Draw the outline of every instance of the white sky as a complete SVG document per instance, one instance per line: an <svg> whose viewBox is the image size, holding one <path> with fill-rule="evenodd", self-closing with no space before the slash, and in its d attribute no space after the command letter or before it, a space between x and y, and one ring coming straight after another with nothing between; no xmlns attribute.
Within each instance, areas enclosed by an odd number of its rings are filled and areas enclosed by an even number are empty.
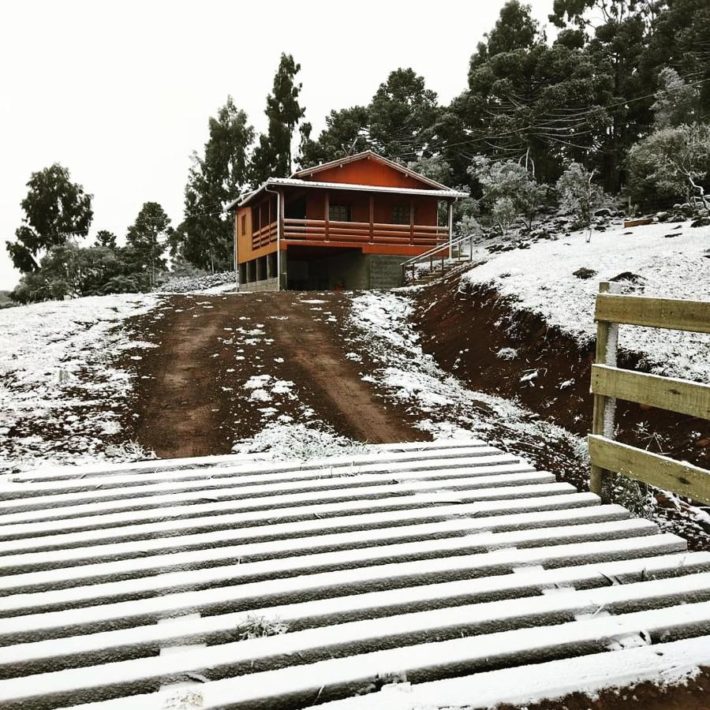
<svg viewBox="0 0 710 710"><path fill-rule="evenodd" d="M94 198L91 237L99 229L109 229L122 237L145 201L158 201L176 224L181 220L183 192L192 151L201 149L207 137L207 122L230 93L258 130L265 128L264 107L281 51L292 53L301 66L302 102L317 134L328 111L367 102L392 69L411 66L446 103L465 88L469 57L480 39L494 24L504 0L359 0L350 4L325 0L271 0L267 2L220 0L0 0L0 290L12 288L20 277L11 265L4 246L22 220L20 205L30 173L60 161ZM531 0L535 17L544 22L553 0Z"/></svg>

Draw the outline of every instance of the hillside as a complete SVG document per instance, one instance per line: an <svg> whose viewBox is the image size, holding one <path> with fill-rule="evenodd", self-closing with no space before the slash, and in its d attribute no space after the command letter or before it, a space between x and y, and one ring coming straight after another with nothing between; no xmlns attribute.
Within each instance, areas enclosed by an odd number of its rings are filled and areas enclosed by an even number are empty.
<svg viewBox="0 0 710 710"><path fill-rule="evenodd" d="M428 287L405 291L416 304L412 317L421 336L422 348L444 369L470 388L516 402L535 415L580 439L588 433L591 421L590 369L594 356L594 300L599 280L615 280L622 292L705 300L710 297L710 228L671 223L650 225L629 230L614 224L606 232L594 233L589 245L582 233L572 233L558 239L524 243L518 248L479 254L481 263L448 276ZM710 468L710 422L620 402L617 409L617 436L621 441ZM707 382L710 374L710 339L707 335L658 331L627 326L620 329L620 366ZM674 518L690 516L703 530L701 541L710 529L710 518L702 508L691 507L674 495L646 496L636 484L626 484L616 493L641 514L664 517L672 527ZM588 469L585 456L567 463L564 476L580 488L587 484ZM581 268L587 270L588 279L574 276Z"/></svg>
<svg viewBox="0 0 710 710"><path fill-rule="evenodd" d="M10 291L0 291L0 309L11 307L16 304L10 299Z"/></svg>

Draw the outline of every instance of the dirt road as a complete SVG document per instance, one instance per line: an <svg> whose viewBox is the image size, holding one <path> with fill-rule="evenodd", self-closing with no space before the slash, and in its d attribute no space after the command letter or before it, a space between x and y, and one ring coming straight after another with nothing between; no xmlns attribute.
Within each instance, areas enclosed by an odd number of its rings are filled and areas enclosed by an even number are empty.
<svg viewBox="0 0 710 710"><path fill-rule="evenodd" d="M156 321L153 317L135 325L142 337L158 346L141 352L132 421L127 422L136 441L162 458L229 453L234 441L253 436L271 421L320 421L336 432L358 441L376 443L423 439L426 435L412 427L406 414L385 403L368 383L363 381L356 362L348 358L343 336L348 298L342 294L267 293L247 294L167 296L161 306L163 317Z"/></svg>

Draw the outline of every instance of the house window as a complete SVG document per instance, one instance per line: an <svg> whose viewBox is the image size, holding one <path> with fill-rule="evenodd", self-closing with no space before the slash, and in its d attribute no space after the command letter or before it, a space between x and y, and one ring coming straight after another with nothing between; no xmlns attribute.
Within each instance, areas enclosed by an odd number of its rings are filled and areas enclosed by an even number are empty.
<svg viewBox="0 0 710 710"><path fill-rule="evenodd" d="M392 224L410 224L410 207L407 205L397 205L393 208L392 215Z"/></svg>
<svg viewBox="0 0 710 710"><path fill-rule="evenodd" d="M241 216L241 235L245 235L247 231L246 223L246 216L245 214Z"/></svg>
<svg viewBox="0 0 710 710"><path fill-rule="evenodd" d="M332 221L351 222L351 210L349 205L329 204L329 220Z"/></svg>

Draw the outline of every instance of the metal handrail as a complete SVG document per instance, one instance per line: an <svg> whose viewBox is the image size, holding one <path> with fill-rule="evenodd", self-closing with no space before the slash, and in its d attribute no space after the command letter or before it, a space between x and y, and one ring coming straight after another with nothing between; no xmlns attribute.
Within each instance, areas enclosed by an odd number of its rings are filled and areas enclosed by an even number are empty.
<svg viewBox="0 0 710 710"><path fill-rule="evenodd" d="M468 234L465 236L456 238L452 241L441 244L438 244L425 252L412 257L402 262L402 267L405 268L409 266L412 266L418 262L427 259L443 249L449 249L458 245L472 238L472 235Z"/></svg>
<svg viewBox="0 0 710 710"><path fill-rule="evenodd" d="M473 235L465 235L454 240L443 243L434 247L419 255L410 258L403 262L401 266L405 269L410 266L414 266L418 261L422 261L434 256L437 253L443 249L449 249L473 238Z"/></svg>

